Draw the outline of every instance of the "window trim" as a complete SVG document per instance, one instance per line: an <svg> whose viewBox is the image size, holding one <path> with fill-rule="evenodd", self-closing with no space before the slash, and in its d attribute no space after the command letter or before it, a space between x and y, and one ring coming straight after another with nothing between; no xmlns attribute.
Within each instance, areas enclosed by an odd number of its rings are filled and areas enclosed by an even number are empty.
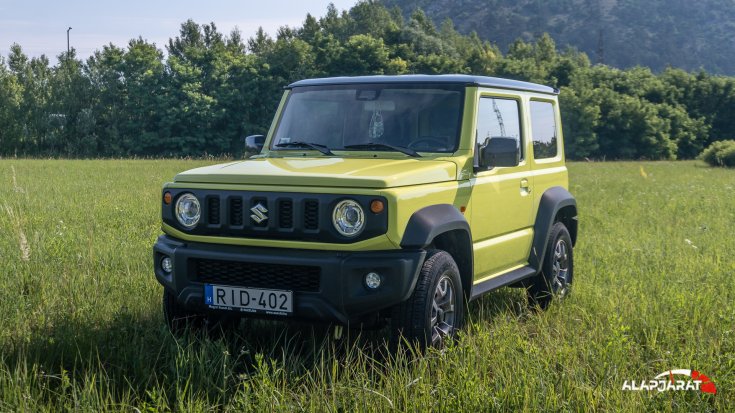
<svg viewBox="0 0 735 413"><path fill-rule="evenodd" d="M556 162L561 160L562 149L561 145L563 144L561 136L561 121L559 113L558 101L551 99L547 99L539 97L531 97L529 100L529 117L528 117L530 132L531 151L533 155L533 159L534 163L545 163ZM533 122L531 104L533 101L544 103L551 103L554 113L555 130L557 143L556 148L556 154L551 157L536 158L533 146Z"/></svg>
<svg viewBox="0 0 735 413"><path fill-rule="evenodd" d="M526 114L526 110L522 96L513 94L508 94L493 92L486 92L480 91L475 111L475 125L474 125L472 142L473 148L473 164L476 164L478 158L477 147L477 123L479 119L480 111L480 102L484 99L512 100L516 102L518 110L519 141L520 151L520 158L518 166L522 166L525 165L527 158L527 150L526 146L527 142L526 135L526 127L524 121Z"/></svg>

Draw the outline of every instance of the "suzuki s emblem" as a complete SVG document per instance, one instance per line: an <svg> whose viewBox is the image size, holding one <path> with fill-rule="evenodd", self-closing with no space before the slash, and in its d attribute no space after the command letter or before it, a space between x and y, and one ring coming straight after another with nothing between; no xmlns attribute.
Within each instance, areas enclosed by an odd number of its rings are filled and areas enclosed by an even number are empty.
<svg viewBox="0 0 735 413"><path fill-rule="evenodd" d="M256 222L256 223L260 223L268 219L267 215L268 211L263 205L262 203L258 203L253 207L250 210L253 214L250 216L252 220Z"/></svg>

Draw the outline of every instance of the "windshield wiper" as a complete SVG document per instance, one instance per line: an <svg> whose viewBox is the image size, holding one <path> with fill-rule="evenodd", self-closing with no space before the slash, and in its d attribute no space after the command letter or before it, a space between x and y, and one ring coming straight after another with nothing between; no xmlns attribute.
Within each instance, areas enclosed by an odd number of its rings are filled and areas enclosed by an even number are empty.
<svg viewBox="0 0 735 413"><path fill-rule="evenodd" d="M412 157L420 157L422 156L410 148L399 146L384 143L370 142L366 143L358 144L347 145L343 147L346 149L376 149L380 148L385 149L389 149L395 151L397 151Z"/></svg>
<svg viewBox="0 0 735 413"><path fill-rule="evenodd" d="M287 142L281 143L274 145L277 147L294 147L309 148L320 152L325 155L333 156L334 155L328 147L320 144L301 141L295 141L291 142Z"/></svg>

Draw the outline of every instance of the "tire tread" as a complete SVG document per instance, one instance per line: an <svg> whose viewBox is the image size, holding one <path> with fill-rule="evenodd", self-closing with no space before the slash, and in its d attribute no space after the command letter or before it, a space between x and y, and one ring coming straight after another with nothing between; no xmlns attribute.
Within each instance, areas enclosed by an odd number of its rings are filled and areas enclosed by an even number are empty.
<svg viewBox="0 0 735 413"><path fill-rule="evenodd" d="M391 342L394 347L401 344L404 339L410 342L418 342L421 348L425 348L430 337L426 337L425 322L427 302L433 295L431 291L438 271L434 267L441 266L447 266L457 274L457 279L455 283L455 294L463 299L462 287L458 268L451 255L444 250L428 250L420 272L414 291L409 299L394 307L391 318ZM461 327L463 318L463 309L461 304L455 310L455 314L458 318L454 329ZM438 269L443 272L443 268Z"/></svg>

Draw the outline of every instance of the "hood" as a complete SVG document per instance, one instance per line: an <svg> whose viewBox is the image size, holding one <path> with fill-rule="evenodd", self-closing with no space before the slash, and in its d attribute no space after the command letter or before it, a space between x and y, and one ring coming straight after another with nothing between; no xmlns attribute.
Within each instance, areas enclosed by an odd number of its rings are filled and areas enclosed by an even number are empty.
<svg viewBox="0 0 735 413"><path fill-rule="evenodd" d="M259 158L193 169L179 174L175 178L175 182L198 183L303 186L382 188L416 185L456 180L457 170L455 163L449 161L410 159L320 158Z"/></svg>

